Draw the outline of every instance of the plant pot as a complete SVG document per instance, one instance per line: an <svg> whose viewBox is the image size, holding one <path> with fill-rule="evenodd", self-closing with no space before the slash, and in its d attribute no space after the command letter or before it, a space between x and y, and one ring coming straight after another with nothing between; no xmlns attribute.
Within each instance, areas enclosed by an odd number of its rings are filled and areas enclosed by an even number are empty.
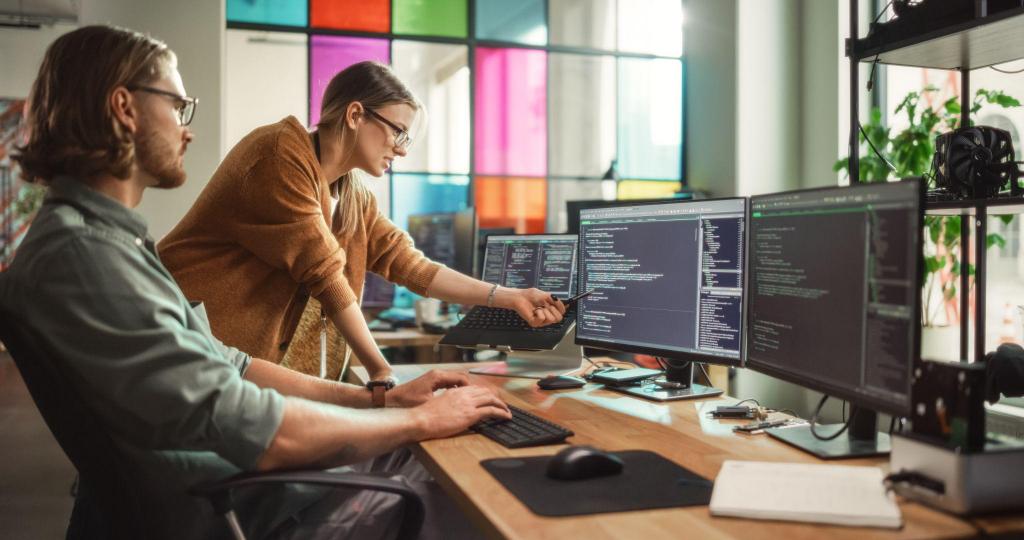
<svg viewBox="0 0 1024 540"><path fill-rule="evenodd" d="M928 326L922 327L921 338L921 358L930 360L953 361L959 361L960 330L959 326L946 325L938 327Z"/></svg>

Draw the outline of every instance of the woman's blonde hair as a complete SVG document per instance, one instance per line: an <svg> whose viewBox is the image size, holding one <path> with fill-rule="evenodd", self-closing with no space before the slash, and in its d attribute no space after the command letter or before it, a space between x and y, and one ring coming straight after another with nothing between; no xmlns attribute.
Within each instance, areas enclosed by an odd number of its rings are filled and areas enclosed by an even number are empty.
<svg viewBox="0 0 1024 540"><path fill-rule="evenodd" d="M29 137L25 146L18 148L13 158L20 165L26 180L47 182L60 175L86 178L105 173L120 178L128 178L135 158L134 139L115 118L108 99L117 87L148 84L165 74L177 64L174 54L163 42L137 32L121 28L97 25L84 27L65 34L52 43L47 50L30 94L26 121Z"/></svg>
<svg viewBox="0 0 1024 540"><path fill-rule="evenodd" d="M338 130L339 139L342 139L348 129L345 119L346 111L351 103L358 102L365 108L374 109L395 104L406 104L418 112L422 111L422 106L412 93L394 74L389 67L378 62L365 61L352 65L335 75L326 87L323 97L320 118L317 124L317 129L334 128ZM373 195L366 187L355 169L344 176L339 183L339 194L342 231L353 231L361 219L360 210L366 200Z"/></svg>

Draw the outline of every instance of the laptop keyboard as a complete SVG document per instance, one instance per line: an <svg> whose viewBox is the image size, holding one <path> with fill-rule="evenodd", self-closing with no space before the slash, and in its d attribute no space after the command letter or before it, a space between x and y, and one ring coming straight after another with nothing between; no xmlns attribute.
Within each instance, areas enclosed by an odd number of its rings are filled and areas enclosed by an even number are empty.
<svg viewBox="0 0 1024 540"><path fill-rule="evenodd" d="M513 416L511 420L499 420L493 419L480 422L471 427L471 429L499 443L508 448L515 448L562 443L567 437L574 435L572 431L559 425L536 416L512 405L508 406Z"/></svg>
<svg viewBox="0 0 1024 540"><path fill-rule="evenodd" d="M498 308L476 307L458 324L461 328L483 330L511 330L515 331L522 330L546 333L560 333L574 318L574 309L567 310L561 322L541 327L533 328L513 310Z"/></svg>

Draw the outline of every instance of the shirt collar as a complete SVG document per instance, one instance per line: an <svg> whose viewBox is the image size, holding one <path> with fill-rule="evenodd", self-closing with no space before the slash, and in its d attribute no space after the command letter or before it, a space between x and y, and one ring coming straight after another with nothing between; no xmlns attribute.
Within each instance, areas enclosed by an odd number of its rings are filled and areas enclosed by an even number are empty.
<svg viewBox="0 0 1024 540"><path fill-rule="evenodd" d="M89 187L80 181L68 176L60 176L50 181L48 199L59 199L93 215L112 226L126 231L139 238L148 238L148 225L145 219L138 213L126 207L119 202Z"/></svg>

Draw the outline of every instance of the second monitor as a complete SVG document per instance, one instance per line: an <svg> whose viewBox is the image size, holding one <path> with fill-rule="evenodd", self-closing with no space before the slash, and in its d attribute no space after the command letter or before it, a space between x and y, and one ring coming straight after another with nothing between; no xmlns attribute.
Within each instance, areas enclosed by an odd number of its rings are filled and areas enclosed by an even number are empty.
<svg viewBox="0 0 1024 540"><path fill-rule="evenodd" d="M720 390L692 383L693 361L739 366L742 362L745 223L746 199L736 198L637 205L626 202L617 207L580 210L580 291L595 290L594 294L580 301L577 319L577 344L612 350L654 355L667 367L669 381L680 385L676 390L645 386L623 389L629 393L660 400L692 398L720 394Z"/></svg>

